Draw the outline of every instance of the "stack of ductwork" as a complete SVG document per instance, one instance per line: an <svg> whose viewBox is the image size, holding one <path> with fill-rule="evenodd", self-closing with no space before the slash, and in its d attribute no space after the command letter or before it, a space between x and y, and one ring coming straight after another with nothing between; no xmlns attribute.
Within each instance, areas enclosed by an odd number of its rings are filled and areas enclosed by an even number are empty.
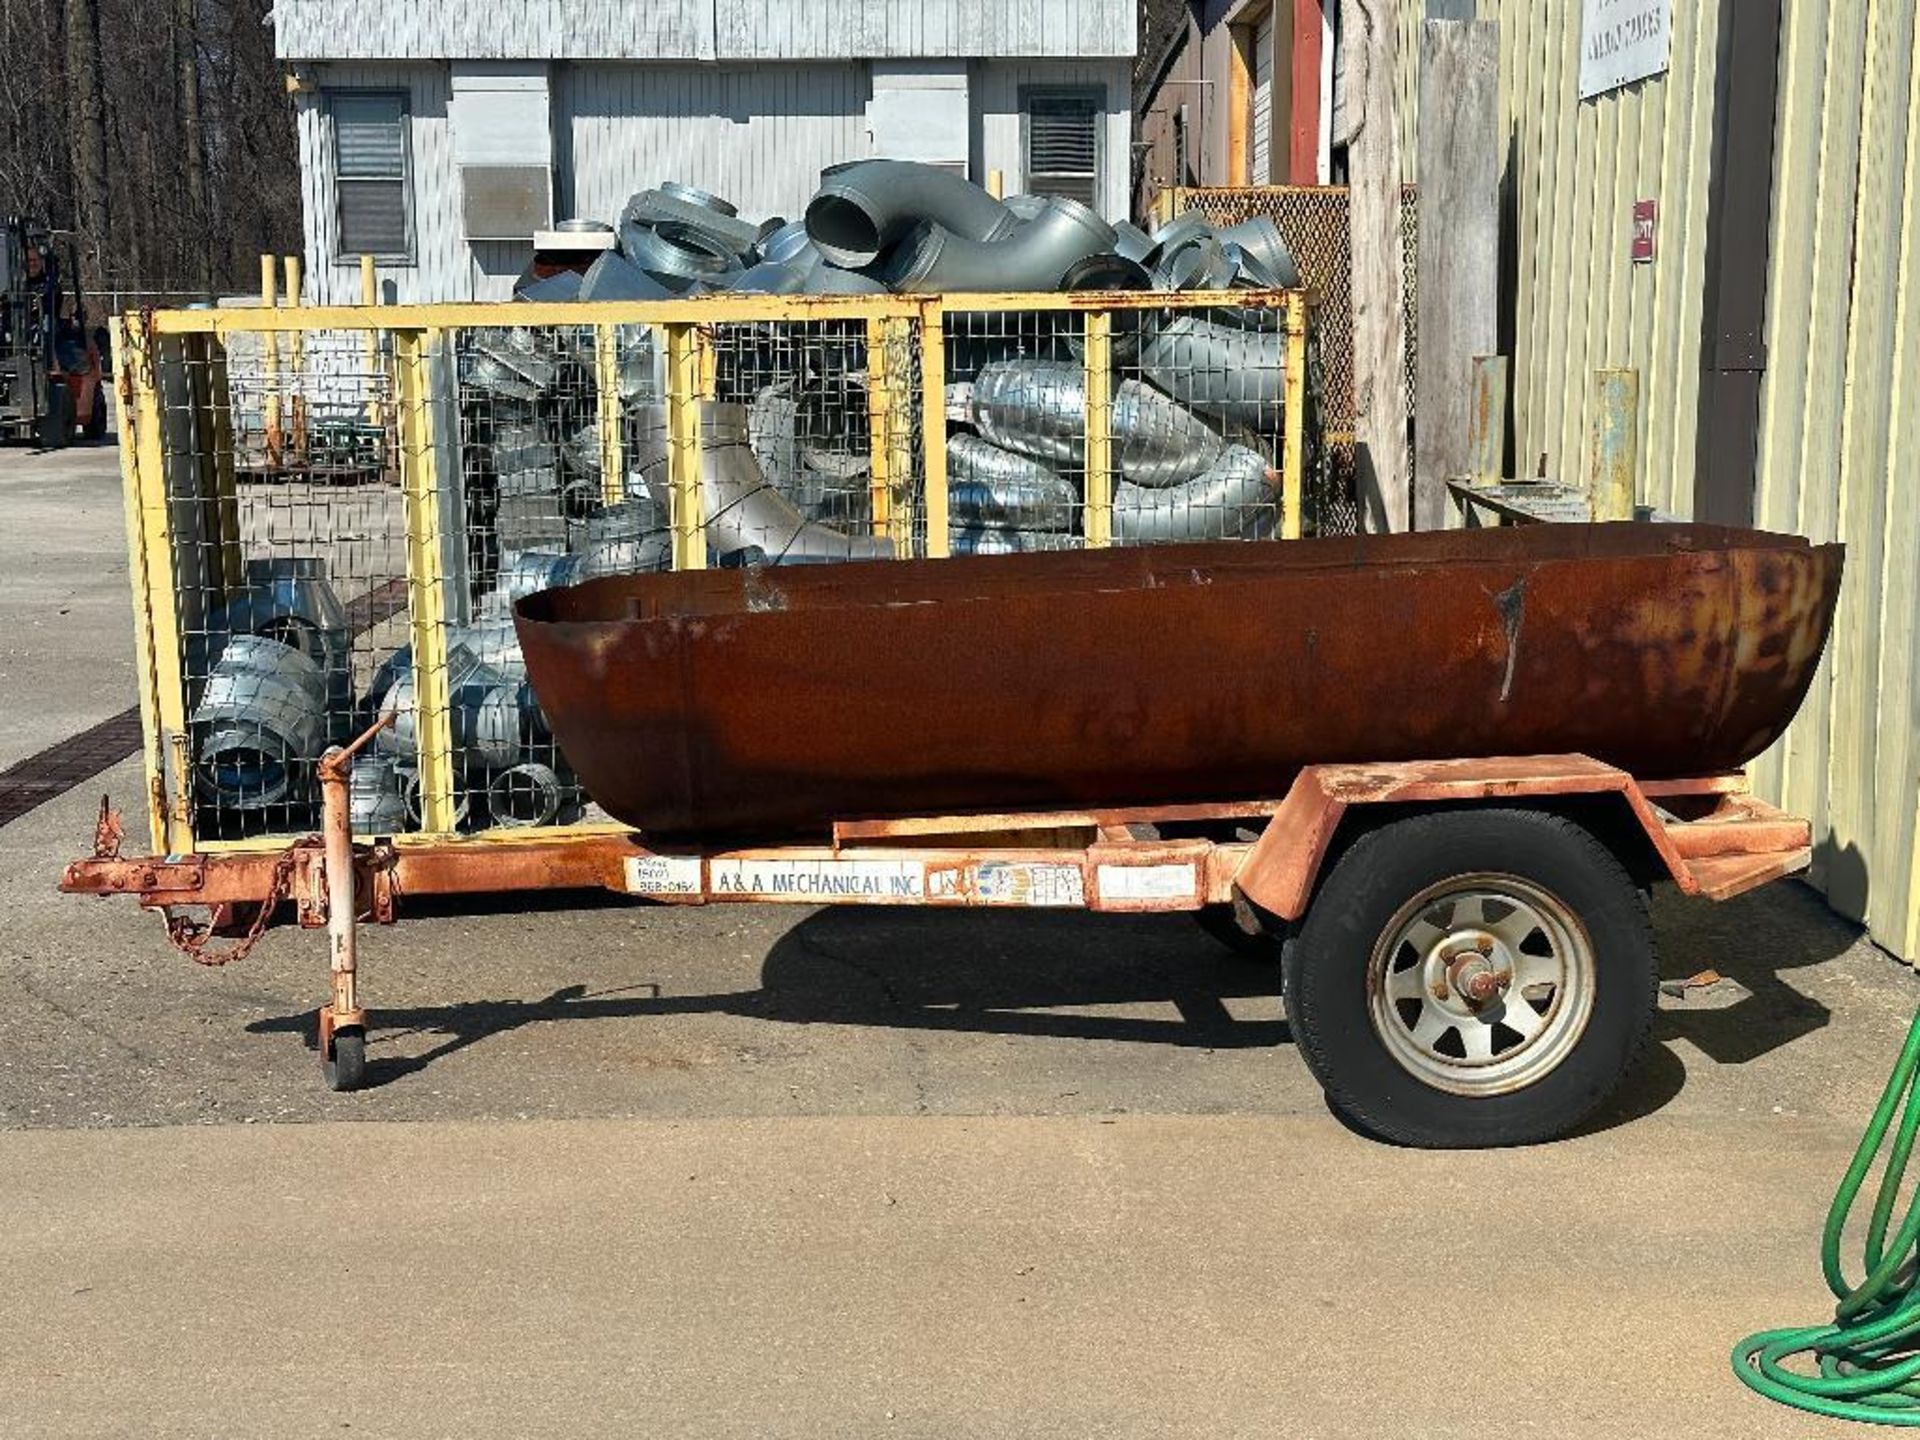
<svg viewBox="0 0 1920 1440"><path fill-rule="evenodd" d="M244 567L244 582L189 638L187 649L196 794L215 822L305 806L312 800L312 766L327 744L344 739L353 721L350 635L346 612L328 583L324 561L310 557L249 558Z"/></svg>
<svg viewBox="0 0 1920 1440"><path fill-rule="evenodd" d="M449 726L453 746L455 822L461 828L563 824L579 817L585 802L577 780L558 752L528 680L511 618L497 616L449 629L447 659ZM372 834L393 826L393 816L405 816L412 826L421 823L417 689L410 647L402 647L387 659L362 702L363 713L392 720L376 741L376 754L364 780L357 762L353 794L355 828Z"/></svg>
<svg viewBox="0 0 1920 1440"><path fill-rule="evenodd" d="M1097 290L1228 291L1298 285L1299 273L1274 221L1265 217L1218 229L1192 211L1148 233L1062 197L996 198L948 169L878 158L828 169L800 221L749 222L722 198L669 181L632 196L615 227L617 243L582 276L530 281L519 290L524 299L659 299L715 293L813 294ZM1113 536L1120 544L1259 533L1270 517L1267 460L1234 438L1276 435L1284 398L1284 334L1276 310L1221 307L1115 312L1112 353L1124 373L1113 382ZM891 551L873 539L865 364L822 335L798 356L777 343L721 346L704 445L716 450L702 477L712 563L858 558ZM484 452L466 466L485 535L495 533L487 506L534 499L566 517L571 571L548 570L550 583L666 566L664 442L654 355L622 346L628 501L601 516L600 439L577 341L524 329L478 333L462 387L490 397L490 415L468 433ZM952 327L947 368L967 398L950 412L949 472L955 548L972 554L1080 544L1085 403L1077 316L1043 314L1024 327ZM474 556L475 593L483 608L514 588L497 553Z"/></svg>

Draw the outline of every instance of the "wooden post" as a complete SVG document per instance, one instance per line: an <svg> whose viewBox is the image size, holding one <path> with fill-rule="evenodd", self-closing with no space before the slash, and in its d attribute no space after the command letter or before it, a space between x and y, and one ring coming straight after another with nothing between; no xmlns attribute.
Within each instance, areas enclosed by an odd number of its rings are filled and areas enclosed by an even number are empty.
<svg viewBox="0 0 1920 1440"><path fill-rule="evenodd" d="M1509 377L1507 356L1482 355L1473 357L1466 474L1474 484L1489 484L1502 478Z"/></svg>
<svg viewBox="0 0 1920 1440"><path fill-rule="evenodd" d="M1411 520L1410 469L1407 442L1406 349L1400 205L1401 180L1394 96L1397 7L1386 0L1347 0L1350 72L1360 83L1349 107L1348 141L1350 173L1351 306L1354 341L1356 483L1364 528L1375 531L1405 531Z"/></svg>
<svg viewBox="0 0 1920 1440"><path fill-rule="evenodd" d="M1635 519L1638 458L1639 374L1635 369L1604 369L1593 371L1590 393L1591 426L1588 485L1592 517L1596 521Z"/></svg>
<svg viewBox="0 0 1920 1440"><path fill-rule="evenodd" d="M1323 53L1325 4L1333 0L1275 0L1291 4L1290 63L1290 93L1286 116L1287 155L1284 172L1287 184L1312 185L1325 183L1321 168L1321 77ZM1275 78L1278 83L1280 57L1275 55Z"/></svg>
<svg viewBox="0 0 1920 1440"><path fill-rule="evenodd" d="M997 199L1004 198L1004 177L1002 169L994 168L987 171L986 189L991 196Z"/></svg>
<svg viewBox="0 0 1920 1440"><path fill-rule="evenodd" d="M1418 162L1421 233L1417 264L1418 350L1416 376L1413 529L1443 529L1448 511L1446 481L1468 471L1474 357L1491 354L1497 347L1499 224L1499 29L1496 21L1427 20L1421 30Z"/></svg>
<svg viewBox="0 0 1920 1440"><path fill-rule="evenodd" d="M1229 26L1227 57L1225 182L1232 187L1266 183L1266 176L1251 177L1251 135L1253 82L1251 49L1254 37L1252 27L1236 24Z"/></svg>
<svg viewBox="0 0 1920 1440"><path fill-rule="evenodd" d="M287 356L290 385L287 413L290 419L294 452L304 465L307 455L307 424L304 369L304 335L296 329L287 335ZM282 288L283 302L288 308L300 307L302 294L302 273L300 257L289 255L283 258L284 283Z"/></svg>
<svg viewBox="0 0 1920 1440"><path fill-rule="evenodd" d="M266 458L270 467L280 464L282 450L279 336L270 331L261 334ZM277 304L278 268L276 257L270 254L260 256L261 304L264 309L273 309Z"/></svg>

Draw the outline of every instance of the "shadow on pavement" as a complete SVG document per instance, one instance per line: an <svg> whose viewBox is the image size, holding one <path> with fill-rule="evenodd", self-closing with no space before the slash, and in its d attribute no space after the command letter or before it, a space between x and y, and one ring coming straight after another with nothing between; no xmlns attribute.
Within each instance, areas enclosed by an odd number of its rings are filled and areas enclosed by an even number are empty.
<svg viewBox="0 0 1920 1440"><path fill-rule="evenodd" d="M1103 916L1072 912L1006 912L844 907L818 910L781 935L766 956L758 989L667 996L651 983L597 992L572 984L536 1000L483 1000L373 1012L378 1035L434 1035L443 1039L419 1055L369 1057L368 1084L388 1084L493 1036L556 1021L720 1013L794 1024L823 1023L1229 1049L1282 1045L1292 1039L1284 1018L1237 1019L1225 1002L1256 997L1278 1005L1279 969L1274 960L1232 952L1185 916ZM1664 896L1654 905L1665 976L1678 979L1711 966L1750 992L1730 1005L1662 1008L1646 1056L1587 1131L1610 1128L1659 1110L1682 1089L1685 1068L1665 1042L1685 1038L1718 1063L1740 1065L1825 1027L1830 1012L1782 978L1784 972L1829 962L1860 934L1804 886L1785 883L1715 907ZM439 914L629 906L613 897L539 896L433 908ZM309 1010L255 1022L254 1033L300 1033L313 1045L316 1015ZM1172 1015L1137 1013L1147 1007L1172 1007Z"/></svg>

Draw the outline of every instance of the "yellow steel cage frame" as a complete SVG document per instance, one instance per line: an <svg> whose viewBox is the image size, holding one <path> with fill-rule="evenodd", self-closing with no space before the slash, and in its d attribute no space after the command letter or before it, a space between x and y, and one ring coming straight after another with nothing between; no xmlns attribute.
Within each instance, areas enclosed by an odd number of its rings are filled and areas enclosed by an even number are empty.
<svg viewBox="0 0 1920 1440"><path fill-rule="evenodd" d="M421 829L392 837L395 844L568 842L625 830L624 826L586 823L458 834L454 826L453 749L448 716L444 595L435 573L445 525L428 371L445 332L493 326L593 328L603 342L596 347L604 482L617 500L622 442L612 336L617 326L649 325L665 333L674 568L705 565L699 510L703 327L746 322L861 321L867 324L871 392L875 398L873 476L875 533L905 534L880 489L912 463L908 401L929 417L944 413L946 316L990 312L1079 312L1085 318L1087 545L1111 544L1111 338L1113 313L1127 310L1220 307L1220 292L1083 292L1064 294L782 296L726 295L675 301L324 306L147 311L118 318L121 449L143 727L147 809L154 851L169 855L282 849L284 834L221 841L196 837L160 373L170 364L191 358L217 377L231 336L263 336L269 365L319 330L363 333L370 353L384 334L390 345L406 544L410 635L419 683ZM1315 300L1300 289L1234 291L1233 304L1283 310L1286 341L1279 536L1300 537L1307 469L1308 334ZM927 556L948 555L947 468L943 426L923 423L921 464ZM919 396L910 396L888 360L913 323L919 326ZM210 478L223 505L232 503L231 457Z"/></svg>

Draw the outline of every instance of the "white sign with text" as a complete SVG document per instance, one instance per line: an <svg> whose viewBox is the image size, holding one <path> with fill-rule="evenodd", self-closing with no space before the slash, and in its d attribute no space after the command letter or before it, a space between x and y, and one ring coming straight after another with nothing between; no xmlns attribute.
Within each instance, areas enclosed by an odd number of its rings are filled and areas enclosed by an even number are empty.
<svg viewBox="0 0 1920 1440"><path fill-rule="evenodd" d="M1672 0L1583 0L1579 94L1583 100L1666 71L1669 65Z"/></svg>

